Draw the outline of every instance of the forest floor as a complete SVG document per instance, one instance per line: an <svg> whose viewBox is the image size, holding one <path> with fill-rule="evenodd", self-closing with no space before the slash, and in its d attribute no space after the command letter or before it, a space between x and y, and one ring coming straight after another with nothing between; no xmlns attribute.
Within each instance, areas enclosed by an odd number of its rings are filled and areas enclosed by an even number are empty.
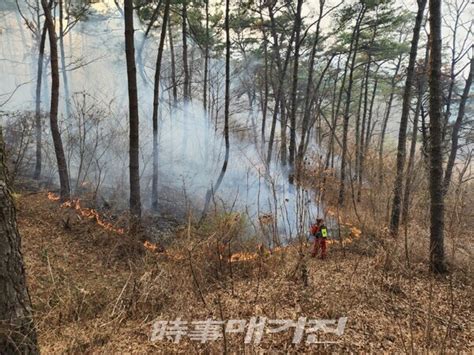
<svg viewBox="0 0 474 355"><path fill-rule="evenodd" d="M430 276L424 257L412 257L409 269L404 264L402 243L391 243L364 235L345 247L334 243L329 249L328 258L324 260L309 258L309 247L302 257L296 246L251 260L228 263L207 256L201 244L190 242L192 231L184 229L176 234L177 246L170 246L170 253L159 253L148 250L137 252L126 235L106 230L91 219L79 217L74 210L60 207L59 202L48 200L46 192L29 193L17 194L18 221L29 286L42 353L219 353L228 352L259 353L263 351L328 353L346 351L401 351L472 352L474 344L472 301L472 258L466 258L469 264L452 268L451 273L437 277ZM318 333L319 344L306 344L307 333L300 344L292 344L294 328L274 333L264 333L260 344L244 344L245 333L226 334L224 339L202 343L183 337L179 343L164 339L155 341L150 340L154 319L172 321L180 317L185 321L223 320L236 319L249 321L254 316L297 321L300 316L308 319L336 319L348 317L343 335Z"/></svg>

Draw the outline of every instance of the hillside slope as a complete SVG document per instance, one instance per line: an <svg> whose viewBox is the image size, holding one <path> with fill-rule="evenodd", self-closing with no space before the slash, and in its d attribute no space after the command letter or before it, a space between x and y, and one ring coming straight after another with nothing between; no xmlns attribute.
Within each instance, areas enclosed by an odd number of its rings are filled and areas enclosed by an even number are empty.
<svg viewBox="0 0 474 355"><path fill-rule="evenodd" d="M75 210L60 207L58 202L48 200L46 192L17 195L18 222L41 349L45 353L182 352L241 352L252 353L265 350L300 352L369 351L420 351L424 349L471 352L474 339L472 308L472 280L467 270L458 270L445 277L433 279L428 273L422 257L412 260L410 270L404 267L398 245L363 236L350 245L332 244L327 260L311 259L308 255L300 256L296 247L290 247L281 252L262 256L254 260L226 263L193 239L192 231L184 229L176 235L176 245L166 254L146 250L139 254L126 235L106 230L93 220L78 216ZM153 319L172 321L180 317L185 321L223 320L238 319L249 321L254 316L264 316L270 319L287 319L296 322L300 316L309 319L348 319L343 335L317 333L319 342L335 342L322 344L306 344L306 332L301 344L292 344L294 328L272 334L264 333L260 344L244 344L245 333L226 334L224 339L202 343L184 337L178 344L168 340L150 341Z"/></svg>

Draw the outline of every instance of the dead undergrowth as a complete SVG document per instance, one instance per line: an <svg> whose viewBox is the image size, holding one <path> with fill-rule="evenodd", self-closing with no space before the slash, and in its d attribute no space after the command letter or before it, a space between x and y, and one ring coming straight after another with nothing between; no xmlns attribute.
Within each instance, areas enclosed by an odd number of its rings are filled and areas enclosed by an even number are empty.
<svg viewBox="0 0 474 355"><path fill-rule="evenodd" d="M174 245L165 253L146 251L136 254L125 253L130 244L127 236L107 231L88 219L79 219L71 210L59 208L59 203L47 199L46 193L17 195L19 228L23 239L23 249L41 348L44 353L75 353L160 352L203 353L279 351L300 352L381 351L470 351L473 339L471 264L460 264L446 276L433 278L426 270L425 235L410 235L411 245L410 264L406 264L403 240L389 241L379 236L362 237L350 244L331 244L327 261L309 258L307 249L301 254L298 247L291 246L273 254L260 250L257 257L245 260L246 253L255 252L255 244L243 242L241 224L236 215L221 216L212 222L212 228L183 227L176 235ZM249 320L254 316L264 316L270 319L289 319L295 321L301 316L311 319L334 319L344 316L349 318L342 337L324 333L319 340L339 342L334 344L292 344L293 330L264 335L260 344L244 344L244 334L229 334L223 339L203 344L184 338L177 344L167 341L150 342L153 319L174 320L179 317L186 321L240 319ZM240 251L243 259L229 263L226 254ZM62 221L68 217L73 222L66 226ZM422 233L412 229L409 233Z"/></svg>

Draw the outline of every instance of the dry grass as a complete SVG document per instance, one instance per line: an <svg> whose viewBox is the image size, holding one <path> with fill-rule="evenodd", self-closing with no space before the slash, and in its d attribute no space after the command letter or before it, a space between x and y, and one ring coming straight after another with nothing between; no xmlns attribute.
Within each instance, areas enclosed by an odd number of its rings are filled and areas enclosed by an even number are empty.
<svg viewBox="0 0 474 355"><path fill-rule="evenodd" d="M256 246L243 241L243 230L236 214L212 219L200 228L184 227L175 237L175 242L166 255L147 251L143 255L123 253L129 244L126 236L106 232L90 220L78 220L74 211L59 208L59 204L47 200L45 193L18 196L19 211L18 217L31 294L42 353L134 353L157 352L205 353L279 351L301 352L380 351L469 351L473 341L472 312L472 279L465 266L454 268L452 274L434 279L427 271L425 250L427 237L421 233L411 242L410 267L406 267L403 241L390 241L377 235L365 235L350 245L331 244L328 259L323 261L299 255L297 247L288 247L284 251L270 255L262 253L254 260L227 263L225 254L236 250L249 251ZM212 319L248 319L257 315L274 319L285 318L295 320L301 315L312 319L348 317L345 335L336 339L323 334L324 340L339 340L337 345L291 345L292 331L275 334L265 334L260 345L244 345L243 334L228 334L224 340L202 344L185 339L178 344L166 341L152 343L149 339L153 319L172 320L181 317L188 321ZM72 221L66 229L62 220L68 217Z"/></svg>

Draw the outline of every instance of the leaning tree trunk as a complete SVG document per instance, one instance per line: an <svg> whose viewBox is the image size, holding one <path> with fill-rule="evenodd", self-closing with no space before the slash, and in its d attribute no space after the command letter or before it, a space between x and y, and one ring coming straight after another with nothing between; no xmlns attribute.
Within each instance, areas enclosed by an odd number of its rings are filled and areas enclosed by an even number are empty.
<svg viewBox="0 0 474 355"><path fill-rule="evenodd" d="M125 31L125 45L127 68L129 107L129 158L130 198L130 211L133 218L140 219L141 215L140 183L139 168L139 124L138 101L136 73L134 38L133 4L133 0L124 0L124 7Z"/></svg>
<svg viewBox="0 0 474 355"><path fill-rule="evenodd" d="M162 61L164 44L166 37L167 21L168 21L170 6L170 0L166 0L161 31L161 33L156 63L154 85L152 125L153 125L153 166L152 189L152 206L154 210L158 210L158 116L159 96L161 65Z"/></svg>
<svg viewBox="0 0 474 355"><path fill-rule="evenodd" d="M442 59L441 14L441 0L430 0L429 5L430 17L429 21L430 27L430 60L429 89L430 143L429 151L430 153L430 260L430 270L435 273L441 273L446 271L444 255L444 202L443 179L443 160L442 137L442 89L441 85L442 75L441 71Z"/></svg>
<svg viewBox="0 0 474 355"><path fill-rule="evenodd" d="M60 183L60 195L62 202L70 198L70 189L68 171L61 137L58 122L59 89L59 75L58 56L57 39L54 22L51 12L51 9L46 0L41 0L45 16L45 22L48 28L50 47L51 77L52 76L51 102L50 113L50 123L54 147L57 161Z"/></svg>
<svg viewBox="0 0 474 355"><path fill-rule="evenodd" d="M403 175L406 156L406 144L408 121L411 104L411 97L416 60L421 27L422 25L423 15L427 0L418 0L418 9L414 27L409 58L409 62L407 70L405 87L403 97L402 110L398 141L396 171L396 177L394 182L392 206L390 225L390 231L392 235L396 235L398 231L400 219L402 194L403 190Z"/></svg>
<svg viewBox="0 0 474 355"><path fill-rule="evenodd" d="M21 242L16 223L16 213L11 194L8 188L5 162L2 129L0 125L0 353L5 354L39 354L35 328L32 316L31 303L26 283L26 279L21 250Z"/></svg>
<svg viewBox="0 0 474 355"><path fill-rule="evenodd" d="M459 135L462 123L465 115L465 111L466 103L468 99L474 70L474 58L471 58L470 65L470 71L467 79L465 85L461 98L459 106L457 118L453 126L451 137L451 148L447 164L446 169L444 180L444 189L446 193L449 188L450 184L453 170L455 163L457 153L459 146Z"/></svg>

